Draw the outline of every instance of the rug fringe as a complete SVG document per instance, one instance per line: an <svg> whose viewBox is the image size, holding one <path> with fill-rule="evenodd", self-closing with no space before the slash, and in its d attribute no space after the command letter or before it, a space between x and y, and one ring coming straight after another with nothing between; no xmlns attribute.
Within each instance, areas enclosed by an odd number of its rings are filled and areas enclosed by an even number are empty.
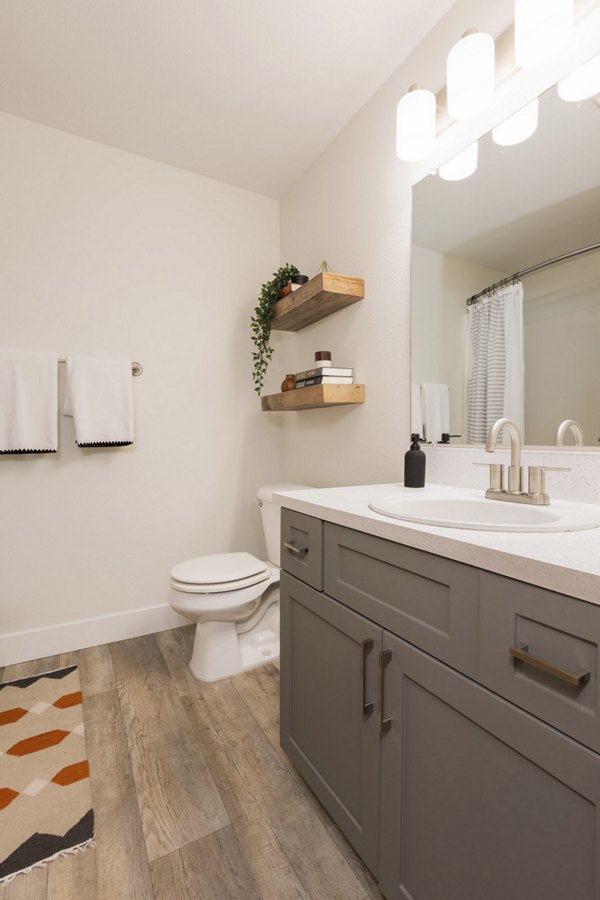
<svg viewBox="0 0 600 900"><path fill-rule="evenodd" d="M0 885L8 884L21 874L27 874L38 868L46 866L50 862L58 858L70 855L74 855L90 847L94 848L97 846L95 840L95 834L89 839L75 846L59 851L53 855L37 862L30 866L16 872L11 873L0 880Z"/></svg>

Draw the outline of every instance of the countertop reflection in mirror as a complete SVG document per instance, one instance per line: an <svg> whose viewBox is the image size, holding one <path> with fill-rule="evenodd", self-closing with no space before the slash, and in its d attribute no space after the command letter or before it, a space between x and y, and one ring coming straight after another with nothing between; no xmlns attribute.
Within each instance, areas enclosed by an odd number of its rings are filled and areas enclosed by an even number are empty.
<svg viewBox="0 0 600 900"><path fill-rule="evenodd" d="M412 317L411 352L413 386L425 383L448 384L450 399L449 428L453 444L471 444L476 431L466 419L474 416L472 396L467 404L466 371L472 371L472 345L468 332L467 299L502 279L543 262L600 242L600 96L577 103L561 101L554 86L540 98L539 127L529 139L515 146L498 146L489 133L481 140L478 171L465 181L448 182L432 174L413 188ZM582 427L586 447L600 450L600 249L541 269L523 277L524 439L528 445L553 446L557 426L565 419L575 419Z"/></svg>

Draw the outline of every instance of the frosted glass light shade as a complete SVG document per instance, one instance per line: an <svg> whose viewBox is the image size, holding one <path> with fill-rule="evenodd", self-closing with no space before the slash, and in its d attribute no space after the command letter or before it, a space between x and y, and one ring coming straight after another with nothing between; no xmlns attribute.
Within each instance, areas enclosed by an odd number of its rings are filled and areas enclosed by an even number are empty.
<svg viewBox="0 0 600 900"><path fill-rule="evenodd" d="M495 47L493 38L489 35L476 32L465 36L455 44L448 55L447 64L447 106L449 115L456 120L463 120L471 118L483 112L492 103L495 86Z"/></svg>
<svg viewBox="0 0 600 900"><path fill-rule="evenodd" d="M492 139L497 145L504 146L510 146L518 144L529 138L536 130L538 125L539 105L539 98L536 99L500 124L492 130Z"/></svg>
<svg viewBox="0 0 600 900"><path fill-rule="evenodd" d="M515 59L520 68L529 69L544 65L552 61L567 47L572 37L574 25L574 0L515 0Z"/></svg>
<svg viewBox="0 0 600 900"><path fill-rule="evenodd" d="M571 102L579 102L600 93L600 53L587 62L577 68L558 83L558 94L561 99Z"/></svg>
<svg viewBox="0 0 600 900"><path fill-rule="evenodd" d="M476 171L478 162L478 142L474 142L446 163L439 167L438 174L443 180L450 181L456 181L464 179L470 176Z"/></svg>
<svg viewBox="0 0 600 900"><path fill-rule="evenodd" d="M430 91L419 88L410 91L399 101L397 108L396 133L396 149L398 157L404 161L412 162L424 159L432 153L434 148L436 135L436 99L434 94Z"/></svg>

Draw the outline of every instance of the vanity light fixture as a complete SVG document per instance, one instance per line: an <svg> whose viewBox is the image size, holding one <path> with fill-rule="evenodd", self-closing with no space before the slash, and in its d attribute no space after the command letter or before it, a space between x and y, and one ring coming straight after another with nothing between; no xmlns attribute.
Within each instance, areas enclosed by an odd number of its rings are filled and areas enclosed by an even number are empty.
<svg viewBox="0 0 600 900"><path fill-rule="evenodd" d="M558 82L558 94L561 99L571 102L578 102L600 94L600 53L575 69L567 76Z"/></svg>
<svg viewBox="0 0 600 900"><path fill-rule="evenodd" d="M501 123L492 130L492 139L497 145L504 146L510 146L518 144L528 139L536 130L538 125L539 107L539 98L535 98L532 102L527 105Z"/></svg>
<svg viewBox="0 0 600 900"><path fill-rule="evenodd" d="M493 102L495 90L496 48L494 38L471 28L450 50L447 60L446 104L448 116L456 121L468 120L484 112ZM524 69L533 69L551 63L565 51L572 40L575 28L575 0L514 0L514 54L517 65ZM398 103L396 125L396 153L401 160L409 162L424 160L434 152L436 139L436 96L415 83ZM600 55L581 66L559 83L559 97L577 102L600 92ZM493 129L493 140L502 147L518 144L532 135L537 128L538 110L535 101ZM448 180L458 180L473 174L477 167L477 145L472 149L464 152L439 168L439 174ZM510 33L508 29L500 36L503 48Z"/></svg>
<svg viewBox="0 0 600 900"><path fill-rule="evenodd" d="M491 36L473 29L466 32L463 36L451 49L447 59L447 102L448 114L455 120L465 120L478 115L490 106L493 100L495 87L495 43Z"/></svg>
<svg viewBox="0 0 600 900"><path fill-rule="evenodd" d="M438 174L443 180L450 181L455 181L462 180L470 176L476 171L478 162L478 142L476 141L447 162L438 168Z"/></svg>
<svg viewBox="0 0 600 900"><path fill-rule="evenodd" d="M423 89L420 84L413 84L399 102L397 108L396 131L396 151L399 158L404 161L413 162L425 159L431 154L434 148L436 135L436 98L432 91Z"/></svg>
<svg viewBox="0 0 600 900"><path fill-rule="evenodd" d="M537 68L553 61L566 48L572 37L574 26L574 0L515 0L515 59L518 66L525 69Z"/></svg>

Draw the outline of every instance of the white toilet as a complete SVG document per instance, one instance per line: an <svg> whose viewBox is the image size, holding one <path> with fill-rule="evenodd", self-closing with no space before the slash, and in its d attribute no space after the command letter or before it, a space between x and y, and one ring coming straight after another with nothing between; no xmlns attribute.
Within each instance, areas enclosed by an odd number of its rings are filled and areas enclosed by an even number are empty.
<svg viewBox="0 0 600 900"><path fill-rule="evenodd" d="M281 507L273 502L273 493L282 490L300 490L307 486L292 484L275 484L260 488L256 498L260 508L269 561L264 562L245 552L225 553L194 558L176 565L171 571L169 602L175 611L197 623L193 652L189 665L193 675L200 680L209 682L228 677L275 660L279 657L279 584Z"/></svg>

